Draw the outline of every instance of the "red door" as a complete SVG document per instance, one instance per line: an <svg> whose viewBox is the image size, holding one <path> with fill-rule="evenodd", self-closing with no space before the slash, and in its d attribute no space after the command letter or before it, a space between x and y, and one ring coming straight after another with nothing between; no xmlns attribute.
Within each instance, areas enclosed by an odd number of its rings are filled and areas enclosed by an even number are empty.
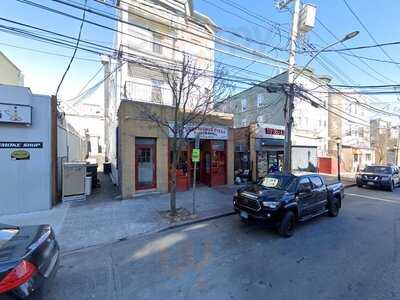
<svg viewBox="0 0 400 300"><path fill-rule="evenodd" d="M142 144L136 143L136 149L135 154L136 152L135 165L135 175L136 190L139 190L156 188L156 147L155 143L153 144Z"/></svg>

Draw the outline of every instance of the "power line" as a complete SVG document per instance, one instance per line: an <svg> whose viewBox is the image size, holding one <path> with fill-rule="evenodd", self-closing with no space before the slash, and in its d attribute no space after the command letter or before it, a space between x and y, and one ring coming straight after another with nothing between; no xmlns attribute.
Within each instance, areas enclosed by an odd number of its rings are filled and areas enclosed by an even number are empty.
<svg viewBox="0 0 400 300"><path fill-rule="evenodd" d="M194 45L205 48L209 50L220 52L230 56L239 57L238 55L218 49L211 48L182 38L178 38L170 35L164 32L157 31L141 25L136 24L114 16L107 14L103 12L99 12L93 9L89 8L82 7L81 5L72 4L62 0L51 0L51 1L69 6L77 9L89 11L87 12L115 21L123 23L129 25L164 36L166 36L171 39L176 39L181 40ZM287 65L287 62L269 56L257 51L258 50L250 49L242 46L234 45L236 46L230 45L229 47L239 50L258 57L278 63ZM41 6L28 0L16 0L20 2L26 3L30 2L30 5ZM211 39L203 35L200 37L207 40ZM140 37L134 36L137 39L144 40ZM90 23L96 26L96 23L92 22ZM119 31L123 34L128 34L125 32ZM181 28L173 27L176 29L181 30ZM105 28L110 28L105 26L101 26ZM113 28L112 31L118 31ZM245 59L251 59L249 58L242 58ZM147 42L153 42L152 40ZM116 7L120 9L122 8ZM145 19L145 17L141 17ZM54 9L51 10L55 11Z"/></svg>
<svg viewBox="0 0 400 300"><path fill-rule="evenodd" d="M83 12L82 21L80 25L79 32L75 48L72 56L66 69L63 74L61 79L57 87L55 95L57 97L58 94L62 84L71 66L77 52L81 37L83 27L85 18L86 18L86 10ZM85 0L85 7L87 4L87 0Z"/></svg>
<svg viewBox="0 0 400 300"><path fill-rule="evenodd" d="M346 0L343 0L343 1L348 9L358 22L365 30L369 36L375 43L375 45L379 47L379 48L386 57L391 61L393 61L393 59L379 44L372 34L368 29L366 25L362 22L360 18L351 7ZM399 68L400 70L400 67L398 67Z"/></svg>

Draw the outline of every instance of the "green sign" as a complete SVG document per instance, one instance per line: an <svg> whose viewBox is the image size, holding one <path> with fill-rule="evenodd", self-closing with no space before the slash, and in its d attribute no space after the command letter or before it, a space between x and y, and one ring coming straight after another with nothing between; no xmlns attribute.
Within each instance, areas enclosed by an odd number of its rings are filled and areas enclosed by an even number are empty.
<svg viewBox="0 0 400 300"><path fill-rule="evenodd" d="M30 153L28 151L24 150L16 150L11 153L11 159L14 160L29 160L30 158Z"/></svg>
<svg viewBox="0 0 400 300"><path fill-rule="evenodd" d="M192 152L192 162L199 162L200 160L200 149L193 149Z"/></svg>

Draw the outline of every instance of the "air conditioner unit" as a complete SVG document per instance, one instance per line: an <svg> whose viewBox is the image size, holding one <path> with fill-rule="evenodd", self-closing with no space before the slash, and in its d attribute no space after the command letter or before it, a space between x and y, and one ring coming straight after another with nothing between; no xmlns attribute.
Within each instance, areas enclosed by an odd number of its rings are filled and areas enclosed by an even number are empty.
<svg viewBox="0 0 400 300"><path fill-rule="evenodd" d="M67 162L63 164L62 197L63 202L82 200L86 200L85 191L86 162Z"/></svg>

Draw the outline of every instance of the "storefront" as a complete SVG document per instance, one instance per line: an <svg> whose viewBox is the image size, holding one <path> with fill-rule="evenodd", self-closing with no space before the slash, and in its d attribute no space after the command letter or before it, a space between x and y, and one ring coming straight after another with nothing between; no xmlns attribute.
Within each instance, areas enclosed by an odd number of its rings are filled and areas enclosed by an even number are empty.
<svg viewBox="0 0 400 300"><path fill-rule="evenodd" d="M171 177L172 147L172 133L160 127L157 123L144 118L139 112L136 101L123 101L118 112L119 127L118 132L118 183L123 198L129 198L138 193L149 192L168 192L170 188ZM195 144L194 139L197 134L200 138L200 161L197 166L197 182L211 187L221 185L233 183L233 172L234 154L233 136L231 130L233 123L233 115L220 113L209 113L204 124L189 134L188 139L180 141L179 148L177 178L177 191L186 191L192 186L194 168L191 155ZM170 123L174 115L171 108L147 104L152 108L157 108Z"/></svg>
<svg viewBox="0 0 400 300"><path fill-rule="evenodd" d="M256 128L256 140L255 144L256 156L256 170L257 178L259 178L267 175L269 170L275 165L279 169L281 169L283 165L284 153L284 134L285 136L284 126L275 125L271 124L258 124Z"/></svg>
<svg viewBox="0 0 400 300"><path fill-rule="evenodd" d="M189 134L188 140L180 141L179 146L178 160L177 177L177 191L186 191L193 185L194 165L192 162L192 151L196 145L194 139L197 134L200 139L200 162L196 169L196 178L197 184L203 184L211 187L215 186L227 184L227 144L229 129L225 127L209 125L203 125ZM171 179L172 159L173 153L171 149L172 139L170 138L169 141L169 179ZM173 136L170 132L170 137Z"/></svg>

